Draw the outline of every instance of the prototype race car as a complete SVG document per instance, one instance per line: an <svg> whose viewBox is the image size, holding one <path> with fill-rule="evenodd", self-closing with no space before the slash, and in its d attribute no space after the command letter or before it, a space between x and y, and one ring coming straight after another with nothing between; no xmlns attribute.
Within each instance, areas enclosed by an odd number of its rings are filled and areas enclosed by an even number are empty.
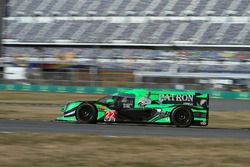
<svg viewBox="0 0 250 167"><path fill-rule="evenodd" d="M129 90L122 90L117 93L107 96L96 101L81 101L69 102L64 105L61 110L64 116L56 118L57 121L71 121L80 123L115 122L152 123L165 124L170 124L179 127L188 127L192 125L200 126L204 126L208 125L209 113L209 95L207 94L196 93L191 91L150 91L146 89L133 89Z"/></svg>

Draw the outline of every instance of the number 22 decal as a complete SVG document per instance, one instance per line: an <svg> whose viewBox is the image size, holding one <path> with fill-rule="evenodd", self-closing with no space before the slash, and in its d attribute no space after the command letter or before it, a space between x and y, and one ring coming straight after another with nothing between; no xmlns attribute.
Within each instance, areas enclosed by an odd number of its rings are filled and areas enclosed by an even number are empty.
<svg viewBox="0 0 250 167"><path fill-rule="evenodd" d="M114 110L105 110L104 119L104 121L113 122L117 121L116 120L116 111Z"/></svg>

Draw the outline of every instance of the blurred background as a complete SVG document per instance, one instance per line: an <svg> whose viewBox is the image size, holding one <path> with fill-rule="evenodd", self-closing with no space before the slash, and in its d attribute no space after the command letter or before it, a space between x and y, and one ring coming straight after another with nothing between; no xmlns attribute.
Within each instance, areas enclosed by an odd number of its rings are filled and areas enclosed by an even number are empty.
<svg viewBox="0 0 250 167"><path fill-rule="evenodd" d="M118 163L120 167L127 166L139 167L152 166L160 167L165 166L218 166L222 167L233 166L248 167L250 163L249 135L250 107L250 0L0 0L0 153L0 166L51 166L55 167L72 166L113 166ZM75 124L63 124L51 121L63 113L59 113L60 107L66 101L86 101L95 100L102 97L106 94L115 92L122 88L145 88L155 89L194 90L196 92L209 93L210 97L209 127L205 128L180 129L160 127L127 125L107 125L99 124L91 126ZM125 137L140 131L147 136L137 134ZM158 133L163 135L152 137Z"/></svg>
<svg viewBox="0 0 250 167"><path fill-rule="evenodd" d="M0 65L0 84L29 84L71 86L129 87L142 87L175 89L216 90L246 92L250 90L250 0L244 0L128 0L1 0L1 30L2 38L0 44L1 48Z"/></svg>

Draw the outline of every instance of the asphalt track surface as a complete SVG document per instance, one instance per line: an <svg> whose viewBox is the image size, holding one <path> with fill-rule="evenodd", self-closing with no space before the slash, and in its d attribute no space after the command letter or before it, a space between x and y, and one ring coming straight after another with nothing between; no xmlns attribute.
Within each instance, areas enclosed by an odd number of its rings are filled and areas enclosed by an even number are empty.
<svg viewBox="0 0 250 167"><path fill-rule="evenodd" d="M250 139L250 129L225 129L215 128L213 129L205 127L178 128L164 125L160 125L124 124L117 124L109 125L100 123L98 124L80 124L60 122L46 121L17 120L10 120L0 119L0 133L18 132L53 133L70 133L91 134L96 135L119 136L183 136L192 137L215 138L233 138ZM223 99L210 99L210 111L250 111L250 100Z"/></svg>
<svg viewBox="0 0 250 167"><path fill-rule="evenodd" d="M210 99L209 105L210 111L241 111L249 111L250 113L250 100L246 100L232 99Z"/></svg>
<svg viewBox="0 0 250 167"><path fill-rule="evenodd" d="M83 134L111 136L149 136L182 137L188 137L211 138L231 138L246 139L250 139L250 129L213 129L204 127L200 127L180 128L163 125L143 124L107 124L103 123L93 124L82 124L61 122L47 121L42 121L20 120L10 120L0 119L0 133L24 132L45 133L72 133Z"/></svg>

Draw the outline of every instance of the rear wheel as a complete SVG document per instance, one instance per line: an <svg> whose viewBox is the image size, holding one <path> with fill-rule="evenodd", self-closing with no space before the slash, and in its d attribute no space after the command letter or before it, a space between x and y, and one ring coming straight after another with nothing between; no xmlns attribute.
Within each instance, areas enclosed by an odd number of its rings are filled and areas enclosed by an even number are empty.
<svg viewBox="0 0 250 167"><path fill-rule="evenodd" d="M76 113L76 118L79 123L96 123L97 119L97 111L94 105L89 103L85 103L81 105L80 105L77 110Z"/></svg>
<svg viewBox="0 0 250 167"><path fill-rule="evenodd" d="M178 107L174 109L171 114L171 119L172 123L178 127L189 127L191 124L193 120L193 116L192 112L188 109L184 107Z"/></svg>

